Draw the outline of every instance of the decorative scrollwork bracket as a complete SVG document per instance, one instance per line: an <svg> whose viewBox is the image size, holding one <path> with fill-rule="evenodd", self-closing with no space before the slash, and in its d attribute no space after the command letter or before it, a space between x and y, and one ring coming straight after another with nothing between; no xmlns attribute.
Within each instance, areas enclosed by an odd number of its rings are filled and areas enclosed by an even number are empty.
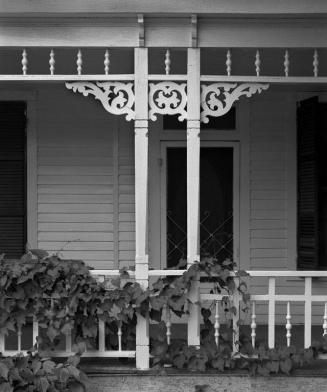
<svg viewBox="0 0 327 392"><path fill-rule="evenodd" d="M178 119L181 121L185 120L187 117L186 106L187 100L186 87L186 83L179 84L175 82L171 81L155 83L149 83L149 118L154 121L158 118L156 114L171 115L179 115Z"/></svg>
<svg viewBox="0 0 327 392"><path fill-rule="evenodd" d="M101 102L105 110L112 114L121 115L126 115L126 120L129 121L135 119L135 113L133 108L135 99L135 95L133 89L133 83L115 82L66 82L66 88L81 93L85 96L92 95Z"/></svg>
<svg viewBox="0 0 327 392"><path fill-rule="evenodd" d="M251 83L244 83L240 84L234 83L214 83L209 85L203 84L201 87L201 106L202 110L201 115L201 121L205 123L209 122L208 116L218 117L226 114L231 108L235 101L237 101L242 96L250 97L256 93L260 93L269 88L269 84Z"/></svg>

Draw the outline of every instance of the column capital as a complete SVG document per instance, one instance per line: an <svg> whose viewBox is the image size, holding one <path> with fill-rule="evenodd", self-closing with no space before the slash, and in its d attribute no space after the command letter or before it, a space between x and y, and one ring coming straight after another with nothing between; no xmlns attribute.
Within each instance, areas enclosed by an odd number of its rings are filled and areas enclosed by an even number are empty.
<svg viewBox="0 0 327 392"><path fill-rule="evenodd" d="M135 119L135 123L134 124L135 128L148 128L148 120L146 119Z"/></svg>
<svg viewBox="0 0 327 392"><path fill-rule="evenodd" d="M187 120L187 129L200 129L200 120L193 120L189 119L191 120Z"/></svg>

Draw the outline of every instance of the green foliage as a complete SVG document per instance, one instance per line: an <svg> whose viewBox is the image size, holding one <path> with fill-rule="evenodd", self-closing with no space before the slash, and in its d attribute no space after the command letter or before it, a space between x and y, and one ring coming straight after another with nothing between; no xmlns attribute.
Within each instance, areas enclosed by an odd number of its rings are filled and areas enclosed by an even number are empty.
<svg viewBox="0 0 327 392"><path fill-rule="evenodd" d="M318 351L327 351L327 342L323 342L310 349L296 352L294 348L282 348L270 350L263 346L252 347L250 338L240 337L238 354L233 353L232 338L233 316L238 312L231 298L237 294L242 303L241 312L247 312L250 297L243 277L248 276L245 271L234 271L235 265L230 259L220 263L210 257L203 258L200 262L196 262L181 275L160 277L151 287L145 290L136 282L131 280L125 268L120 272L120 276L101 283L91 275L89 268L81 261L71 260L62 260L57 256L49 256L46 252L39 250L32 250L19 260L8 262L0 259L0 332L6 334L10 331L18 331L31 317L35 317L43 331L38 339L37 349L42 352L55 348L63 335L71 332L80 354L84 346L97 348L99 320L104 320L106 327L106 345L112 349L118 349L117 330L121 326L123 348L132 350L135 346L135 330L137 315L148 316L158 327L160 332L151 343L151 352L154 366L159 367L168 364L175 367L192 371L204 371L211 368L220 371L236 368L247 369L252 374L266 375L279 372L289 374L294 367L300 366L314 359ZM168 309L179 317L188 314L189 293L193 283L204 278L212 284L211 292L223 295L222 303L224 308L226 331L221 331L218 348L215 342L214 327L211 321L211 309L201 308L203 323L201 333L201 348L191 347L183 341L173 340L169 346L166 341L166 326L163 320L164 311ZM66 365L55 365L31 354L24 359L20 357L0 360L0 392L11 391L16 372L8 364L24 362L23 374L33 374L34 390L47 391L65 390L56 386L57 379L48 377L47 369L60 375L67 384L64 374L77 378L78 374L76 359L69 359ZM179 267L185 267L185 261L181 261ZM20 374L23 382L28 382Z"/></svg>
<svg viewBox="0 0 327 392"><path fill-rule="evenodd" d="M20 355L8 358L0 358L0 392L32 391L39 392L55 392L64 391L66 392L75 390L81 392L86 390L87 380L86 375L77 368L80 356L77 353L75 356L69 357L65 363L56 363L48 358L41 358L38 354L28 353L26 356Z"/></svg>
<svg viewBox="0 0 327 392"><path fill-rule="evenodd" d="M111 281L112 290L106 290L106 283L99 283L90 273L89 269L82 261L70 260L62 260L56 256L49 256L45 251L33 250L16 261L0 260L0 332L6 334L10 331L17 331L28 319L34 316L39 323L39 327L45 331L38 339L38 347L42 350L54 348L58 345L61 336L72 331L76 341L83 341L94 347L98 332L98 321L103 320L108 323L117 322L124 325L125 330L135 316L136 312L143 312L147 307L147 293L143 291L138 283L129 282L122 285L122 279L118 278Z"/></svg>

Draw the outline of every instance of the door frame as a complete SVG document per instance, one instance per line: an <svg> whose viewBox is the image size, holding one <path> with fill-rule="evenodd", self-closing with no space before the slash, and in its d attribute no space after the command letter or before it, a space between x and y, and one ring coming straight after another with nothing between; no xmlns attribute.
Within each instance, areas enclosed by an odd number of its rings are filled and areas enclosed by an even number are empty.
<svg viewBox="0 0 327 392"><path fill-rule="evenodd" d="M200 140L200 148L205 147L231 147L233 150L233 260L239 267L240 263L240 146L238 141L203 140ZM160 173L160 253L160 268L167 268L166 254L167 246L166 236L167 224L166 220L167 214L167 202L166 198L167 190L167 148L177 147L186 147L186 141L177 140L173 141L160 140L160 145L161 168Z"/></svg>

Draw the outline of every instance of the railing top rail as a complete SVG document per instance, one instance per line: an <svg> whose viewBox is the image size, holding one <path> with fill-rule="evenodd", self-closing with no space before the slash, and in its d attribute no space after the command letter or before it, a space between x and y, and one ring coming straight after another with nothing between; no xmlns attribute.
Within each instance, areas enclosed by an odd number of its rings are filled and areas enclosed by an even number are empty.
<svg viewBox="0 0 327 392"><path fill-rule="evenodd" d="M303 271L281 270L248 270L247 273L252 277L290 277L301 278L310 277L314 278L323 277L327 278L327 271ZM186 270L149 270L149 277L164 276L179 276L183 274ZM104 276L117 276L120 274L119 270L90 270L91 274L97 276L97 275ZM135 271L130 270L126 272L128 272L131 276L135 276Z"/></svg>
<svg viewBox="0 0 327 392"><path fill-rule="evenodd" d="M312 277L327 277L327 271L317 271L319 270L312 271L302 271L280 270L252 270L254 271L251 270L247 271L251 277L295 277L299 278Z"/></svg>

